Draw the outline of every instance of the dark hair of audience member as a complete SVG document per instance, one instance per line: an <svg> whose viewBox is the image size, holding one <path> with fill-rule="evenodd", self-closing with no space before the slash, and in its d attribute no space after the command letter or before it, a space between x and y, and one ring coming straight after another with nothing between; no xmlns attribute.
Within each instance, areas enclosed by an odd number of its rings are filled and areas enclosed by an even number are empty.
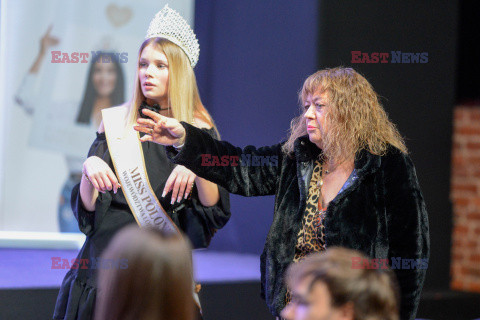
<svg viewBox="0 0 480 320"><path fill-rule="evenodd" d="M190 245L183 236L176 234L169 234L165 232L149 228L139 228L135 226L129 226L121 230L112 240L101 258L101 262L105 264L109 262L112 267L108 268L102 265L99 272L98 289L95 312L95 319L102 320L174 320L194 320L193 275Z"/></svg>

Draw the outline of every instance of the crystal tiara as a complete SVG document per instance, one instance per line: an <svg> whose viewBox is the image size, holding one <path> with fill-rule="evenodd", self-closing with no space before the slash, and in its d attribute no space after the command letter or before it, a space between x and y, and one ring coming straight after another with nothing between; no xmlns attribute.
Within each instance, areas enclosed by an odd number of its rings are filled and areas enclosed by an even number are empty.
<svg viewBox="0 0 480 320"><path fill-rule="evenodd" d="M172 9L167 4L157 13L151 22L147 31L146 39L157 37L164 38L176 44L185 52L191 63L192 68L198 63L200 49L198 41L193 31L184 18L179 15L179 13Z"/></svg>

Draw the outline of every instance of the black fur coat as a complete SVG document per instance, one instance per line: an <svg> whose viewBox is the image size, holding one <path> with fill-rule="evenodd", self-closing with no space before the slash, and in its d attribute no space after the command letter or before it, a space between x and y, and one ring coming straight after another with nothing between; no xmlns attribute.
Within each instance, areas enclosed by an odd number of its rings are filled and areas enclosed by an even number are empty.
<svg viewBox="0 0 480 320"><path fill-rule="evenodd" d="M425 277L429 254L429 230L427 212L414 167L410 158L391 146L385 156L376 156L364 150L357 154L355 164L358 177L352 185L330 202L324 223L327 246L339 246L358 250L373 258L388 259L399 258L408 263L394 269L400 288L401 307L400 312L401 319L415 319L417 309ZM295 153L293 158L282 153L281 144L259 148L248 146L242 150L224 141L218 141L189 124L182 123L187 132L185 145L177 155L172 147L167 147L168 154L174 163L184 165L199 175L223 187L232 193L248 196L275 195L274 217L261 257L262 293L271 312L277 317L285 304L285 292L284 274L294 255L297 238L305 208L308 182L313 168L313 161L321 151L305 135L295 142ZM252 158L249 166L240 165L237 160L250 154ZM205 165L212 163L216 155L220 161L214 166ZM423 262L416 266L407 258Z"/></svg>

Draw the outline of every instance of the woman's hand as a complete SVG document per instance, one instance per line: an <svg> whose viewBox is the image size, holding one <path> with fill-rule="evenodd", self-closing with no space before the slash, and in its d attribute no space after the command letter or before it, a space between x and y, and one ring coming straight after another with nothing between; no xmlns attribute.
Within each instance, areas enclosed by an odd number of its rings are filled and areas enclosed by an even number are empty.
<svg viewBox="0 0 480 320"><path fill-rule="evenodd" d="M137 131L147 133L140 139L142 142L151 141L162 145L171 146L169 145L178 146L183 145L186 133L184 127L176 119L163 116L146 108L141 111L152 119L147 119L141 118L137 119L138 125L133 127Z"/></svg>
<svg viewBox="0 0 480 320"><path fill-rule="evenodd" d="M172 190L171 203L172 205L175 201L180 202L183 196L186 200L192 190L196 176L192 171L181 165L177 165L171 173L166 183L162 196L163 197Z"/></svg>
<svg viewBox="0 0 480 320"><path fill-rule="evenodd" d="M83 165L83 173L88 179L96 190L103 193L107 190L113 190L115 194L121 186L116 177L114 173L105 161L100 158L96 156L92 156L87 158Z"/></svg>
<svg viewBox="0 0 480 320"><path fill-rule="evenodd" d="M47 31L40 40L40 49L38 53L37 57L30 68L29 73L37 74L38 73L40 69L40 65L42 64L43 58L47 52L48 48L57 45L60 41L61 40L57 38L50 35L50 31L52 31L52 25L50 25L47 30Z"/></svg>
<svg viewBox="0 0 480 320"><path fill-rule="evenodd" d="M60 42L59 38L55 37L50 35L51 30L53 26L51 24L47 30L47 31L41 39L40 44L40 49L39 53L41 54L45 54L48 48L56 45Z"/></svg>

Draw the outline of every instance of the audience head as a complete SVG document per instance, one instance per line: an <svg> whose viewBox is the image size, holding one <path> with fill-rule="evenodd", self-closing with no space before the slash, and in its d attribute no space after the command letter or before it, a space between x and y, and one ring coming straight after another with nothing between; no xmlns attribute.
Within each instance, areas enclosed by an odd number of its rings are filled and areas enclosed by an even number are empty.
<svg viewBox="0 0 480 320"><path fill-rule="evenodd" d="M166 320L192 320L195 308L193 296L193 276L190 244L179 234L168 234L159 230L134 226L128 226L121 230L112 240L102 256L99 273L97 300L95 318L103 320L125 320L130 319L141 320L145 319Z"/></svg>
<svg viewBox="0 0 480 320"><path fill-rule="evenodd" d="M358 268L352 268L354 258L369 259L358 251L341 248L330 248L326 252L312 254L296 264L292 264L288 269L286 277L287 285L291 289L292 299L282 312L282 317L289 320L398 320L398 294L396 290L396 284L391 270Z"/></svg>

